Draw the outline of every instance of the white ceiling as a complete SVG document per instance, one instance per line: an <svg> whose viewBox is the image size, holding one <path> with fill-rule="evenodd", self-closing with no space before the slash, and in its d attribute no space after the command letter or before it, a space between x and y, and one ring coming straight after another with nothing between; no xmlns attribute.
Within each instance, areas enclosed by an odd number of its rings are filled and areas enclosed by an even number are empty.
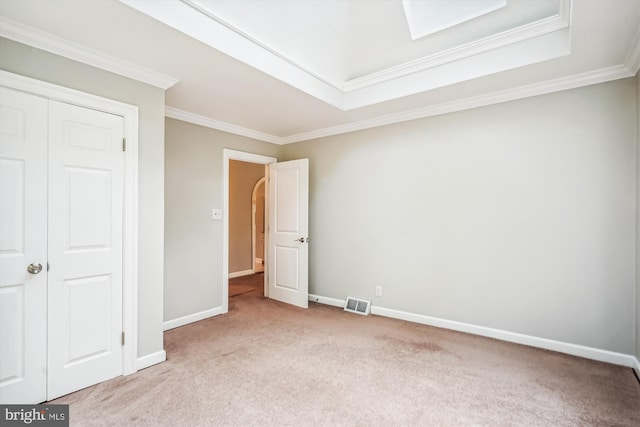
<svg viewBox="0 0 640 427"><path fill-rule="evenodd" d="M386 1L272 0L55 0L1 0L0 5L0 35L36 47L165 88L168 116L276 143L288 143L566 89L636 75L640 61L640 0L390 0Z"/></svg>

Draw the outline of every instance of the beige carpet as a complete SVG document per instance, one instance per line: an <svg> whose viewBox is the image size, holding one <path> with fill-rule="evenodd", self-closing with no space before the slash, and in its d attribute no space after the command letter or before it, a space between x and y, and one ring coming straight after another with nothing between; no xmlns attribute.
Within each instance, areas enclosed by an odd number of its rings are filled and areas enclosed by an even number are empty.
<svg viewBox="0 0 640 427"><path fill-rule="evenodd" d="M55 403L70 403L71 425L98 426L437 426L640 426L640 386L631 369L475 336L374 316L367 317L343 312L337 308L313 304L306 311L263 298L260 276L232 279L235 284L249 285L254 281L255 291L230 299L230 313L165 332L168 361L126 377L121 377L58 399Z"/></svg>
<svg viewBox="0 0 640 427"><path fill-rule="evenodd" d="M256 289L254 287L247 285L239 285L231 286L230 284L229 289L229 297L231 298L246 294L252 292L256 292Z"/></svg>

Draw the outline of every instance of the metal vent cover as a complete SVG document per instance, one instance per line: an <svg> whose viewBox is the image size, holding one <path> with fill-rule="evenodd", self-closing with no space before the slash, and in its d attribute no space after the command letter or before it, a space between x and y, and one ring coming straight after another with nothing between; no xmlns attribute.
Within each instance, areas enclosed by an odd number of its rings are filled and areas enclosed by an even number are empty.
<svg viewBox="0 0 640 427"><path fill-rule="evenodd" d="M350 312L363 315L369 315L370 311L371 302L369 301L352 297L347 297L345 305L344 310Z"/></svg>

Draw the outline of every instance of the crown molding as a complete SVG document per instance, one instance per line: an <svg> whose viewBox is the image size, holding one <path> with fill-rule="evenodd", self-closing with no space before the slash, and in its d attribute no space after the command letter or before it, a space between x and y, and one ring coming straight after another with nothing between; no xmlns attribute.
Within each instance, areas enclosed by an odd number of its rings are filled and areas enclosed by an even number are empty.
<svg viewBox="0 0 640 427"><path fill-rule="evenodd" d="M226 122L221 121L179 109L174 107L166 106L165 109L165 116L171 118L210 128L258 140L280 145L283 143L281 138L273 135L243 127Z"/></svg>
<svg viewBox="0 0 640 427"><path fill-rule="evenodd" d="M430 69L487 52L550 33L568 28L570 23L562 13L515 28L451 49L411 61L357 78L347 81L341 87L346 93L378 84Z"/></svg>
<svg viewBox="0 0 640 427"><path fill-rule="evenodd" d="M276 136L235 125L167 106L165 110L165 116L202 126L279 145L302 142L357 131L450 113L541 95L607 82L624 78L632 77L636 74L624 65L618 65L597 70L500 91L459 100L377 117L332 127L325 128L283 137Z"/></svg>
<svg viewBox="0 0 640 427"><path fill-rule="evenodd" d="M147 69L126 61L110 56L95 50L32 27L25 25L4 17L0 17L0 36L27 45L101 69L138 81L166 90L178 83L179 79Z"/></svg>
<svg viewBox="0 0 640 427"><path fill-rule="evenodd" d="M281 138L283 144L287 144L305 141L388 125L475 108L546 94L577 88L634 76L635 74L622 64L597 70L519 87L435 105L359 121L337 126L302 133Z"/></svg>

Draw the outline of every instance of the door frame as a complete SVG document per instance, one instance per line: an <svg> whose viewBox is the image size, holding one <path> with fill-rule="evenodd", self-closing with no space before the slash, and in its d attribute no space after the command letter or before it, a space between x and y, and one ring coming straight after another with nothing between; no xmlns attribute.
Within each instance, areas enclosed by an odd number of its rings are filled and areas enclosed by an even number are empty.
<svg viewBox="0 0 640 427"><path fill-rule="evenodd" d="M252 269L256 274L256 265L255 261L257 252L257 247L256 243L257 233L256 214L257 206L256 194L258 189L259 189L260 185L264 185L265 191L264 190L265 196L264 195L265 202L263 208L263 223L266 229L266 214L265 210L267 206L266 201L267 196L266 193L266 184L267 180L266 173L268 171L265 171L265 175L257 181L252 190L252 234ZM264 269L265 250L263 241L263 254L262 258L263 262L263 267ZM265 234L265 240L266 238L266 232Z"/></svg>
<svg viewBox="0 0 640 427"><path fill-rule="evenodd" d="M233 150L224 148L223 151L223 214L222 269L222 313L228 313L229 297L229 279L228 275L229 249L229 168L230 160L235 160L259 164L267 165L278 162L276 158L252 153ZM265 190L265 206L268 206L268 196ZM266 281L268 277L266 263L264 276Z"/></svg>
<svg viewBox="0 0 640 427"><path fill-rule="evenodd" d="M123 207L123 331L127 338L123 346L123 376L137 372L138 294L138 140L138 107L113 100L1 70L0 71L0 85L49 99L109 113L123 117L126 142L124 173Z"/></svg>

